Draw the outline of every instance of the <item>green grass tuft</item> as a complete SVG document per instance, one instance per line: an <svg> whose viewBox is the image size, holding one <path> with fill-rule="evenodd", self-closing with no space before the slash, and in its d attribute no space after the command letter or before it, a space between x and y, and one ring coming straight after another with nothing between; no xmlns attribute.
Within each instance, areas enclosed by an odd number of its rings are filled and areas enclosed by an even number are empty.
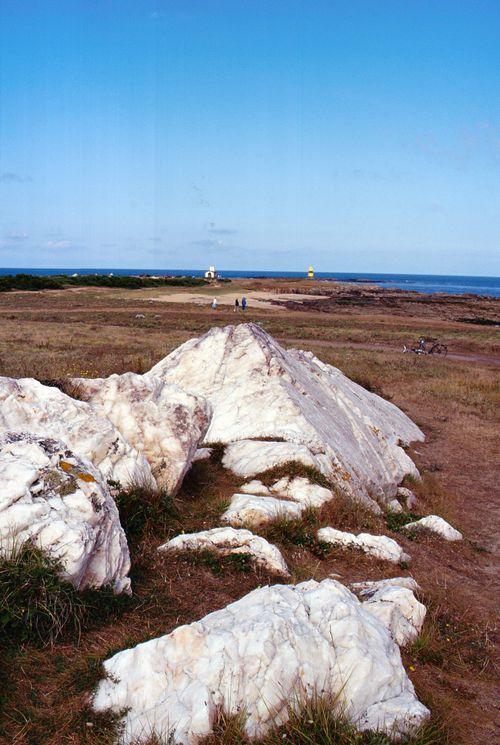
<svg viewBox="0 0 500 745"><path fill-rule="evenodd" d="M154 533L160 537L165 535L178 515L170 496L164 491L155 489L144 485L134 484L124 489L114 482L108 482L111 487L115 487L117 492L114 498L119 511L120 521L128 539L132 544L142 538L148 533Z"/></svg>
<svg viewBox="0 0 500 745"><path fill-rule="evenodd" d="M97 623L128 603L130 598L115 595L110 588L80 592L69 582L61 578L62 566L30 543L25 543L8 558L0 558L0 643L5 645L26 642L38 644L50 644L63 635L79 636L83 626L90 622Z"/></svg>

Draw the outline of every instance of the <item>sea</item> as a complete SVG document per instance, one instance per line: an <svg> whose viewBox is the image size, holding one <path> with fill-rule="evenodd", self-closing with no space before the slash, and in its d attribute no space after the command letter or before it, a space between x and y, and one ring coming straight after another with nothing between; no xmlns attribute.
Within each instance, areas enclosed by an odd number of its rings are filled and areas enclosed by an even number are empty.
<svg viewBox="0 0 500 745"><path fill-rule="evenodd" d="M445 275L389 274L346 272L315 272L315 279L329 279L339 281L374 284L386 288L396 288L425 293L472 294L484 296L500 297L500 277L492 277ZM59 274L112 274L122 276L136 275L173 276L186 276L203 277L205 269L148 269L132 268L128 269L98 268L0 268L0 276L22 273L43 276ZM220 277L231 278L305 278L306 272L269 271L257 270L252 271L242 270L219 270Z"/></svg>

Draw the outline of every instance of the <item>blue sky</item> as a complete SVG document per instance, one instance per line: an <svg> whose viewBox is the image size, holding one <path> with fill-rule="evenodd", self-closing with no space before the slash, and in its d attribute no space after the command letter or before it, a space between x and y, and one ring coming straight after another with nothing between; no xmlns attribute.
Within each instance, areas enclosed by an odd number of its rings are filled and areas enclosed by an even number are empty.
<svg viewBox="0 0 500 745"><path fill-rule="evenodd" d="M215 263L219 269L304 269L311 262L318 271L402 272L500 275L500 1L279 0L1 0L0 5L0 266L195 268Z"/></svg>

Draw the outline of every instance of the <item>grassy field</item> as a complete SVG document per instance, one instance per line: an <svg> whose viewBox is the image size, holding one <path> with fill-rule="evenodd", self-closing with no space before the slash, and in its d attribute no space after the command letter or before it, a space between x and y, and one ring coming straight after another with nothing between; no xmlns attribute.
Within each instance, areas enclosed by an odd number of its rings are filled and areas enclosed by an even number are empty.
<svg viewBox="0 0 500 745"><path fill-rule="evenodd" d="M35 293L4 293L0 298L0 374L45 380L70 376L104 376L129 370L143 372L184 341L216 325L255 320L284 344L310 350L361 384L396 403L425 431L427 441L410 452L424 476L419 491L418 514L438 513L464 533L465 541L452 545L423 534L413 539L399 532L396 524L339 501L298 521L274 524L266 532L283 552L296 581L334 575L343 582L396 576L407 571L354 553L322 550L312 538L318 526L330 524L350 530L368 529L395 537L412 557L410 572L422 586L422 599L429 609L422 635L402 656L420 699L434 711L433 723L414 745L487 745L495 740L495 596L499 580L494 571L500 520L495 502L499 389L499 348L497 328L455 322L437 312L433 317L401 314L382 307L375 312L346 306L330 313L294 310L278 306L248 310L245 316L222 306L217 312L192 304L151 302L151 290L122 290L96 288ZM196 463L175 500L149 503L146 494L135 499L145 513L124 515L131 545L133 600L111 604L101 612L82 613L79 634L63 632L48 645L37 639L2 640L0 677L0 742L18 745L104 745L111 742L113 722L92 719L86 707L88 692L99 677L100 662L112 653L161 634L223 606L261 584L277 580L246 563L222 562L209 555L173 556L156 552L158 545L181 530L190 531L216 526L223 507L242 481L223 469L217 452L210 461ZM320 701L314 710L265 742L384 744L384 740L356 739L338 717L331 718ZM402 355L402 344L422 335L438 337L450 347L448 359ZM222 721L209 745L244 743L238 722ZM240 286L250 296L255 284Z"/></svg>

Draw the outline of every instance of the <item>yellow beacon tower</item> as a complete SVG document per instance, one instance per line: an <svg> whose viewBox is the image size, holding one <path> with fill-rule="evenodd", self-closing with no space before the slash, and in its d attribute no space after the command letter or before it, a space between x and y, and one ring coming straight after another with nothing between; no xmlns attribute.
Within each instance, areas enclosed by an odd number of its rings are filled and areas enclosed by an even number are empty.
<svg viewBox="0 0 500 745"><path fill-rule="evenodd" d="M310 265L308 270L308 274L307 275L309 279L313 279L314 277L314 273L312 265Z"/></svg>

